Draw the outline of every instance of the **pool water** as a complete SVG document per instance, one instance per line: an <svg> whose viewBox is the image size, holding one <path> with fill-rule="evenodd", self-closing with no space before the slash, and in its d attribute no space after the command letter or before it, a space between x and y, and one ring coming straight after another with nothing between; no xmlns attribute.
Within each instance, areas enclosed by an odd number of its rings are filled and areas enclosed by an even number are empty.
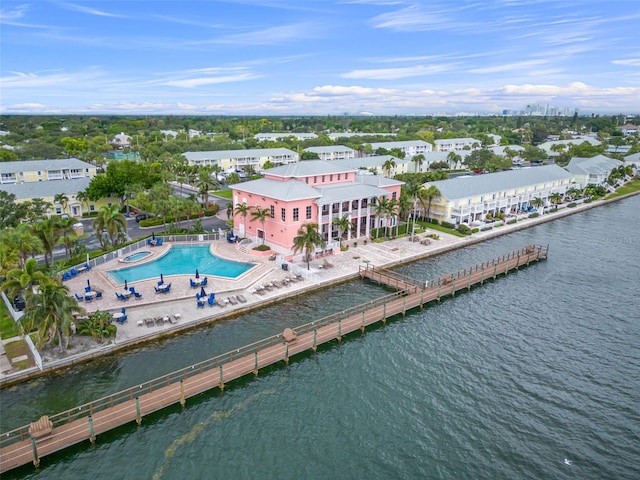
<svg viewBox="0 0 640 480"><path fill-rule="evenodd" d="M143 252L138 252L128 256L121 260L124 262L133 262L141 260L151 255L151 252L145 251Z"/></svg>
<svg viewBox="0 0 640 480"><path fill-rule="evenodd" d="M124 284L125 280L129 282L139 281L157 277L161 274L165 276L174 275L195 275L196 268L201 277L206 275L230 278L236 278L251 269L254 265L250 263L232 261L220 258L210 253L209 245L172 245L171 250L163 256L157 259L140 265L108 271L110 278L119 284Z"/></svg>

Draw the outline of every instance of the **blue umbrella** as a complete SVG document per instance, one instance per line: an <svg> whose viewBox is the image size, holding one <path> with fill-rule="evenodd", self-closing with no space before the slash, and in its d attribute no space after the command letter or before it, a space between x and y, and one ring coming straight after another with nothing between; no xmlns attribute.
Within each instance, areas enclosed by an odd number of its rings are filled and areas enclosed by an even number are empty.
<svg viewBox="0 0 640 480"><path fill-rule="evenodd" d="M87 285L89 289L90 290L91 290L90 279L87 279Z"/></svg>
<svg viewBox="0 0 640 480"><path fill-rule="evenodd" d="M204 287L201 287L201 291L200 293L201 297L206 297L207 294L206 293Z"/></svg>
<svg viewBox="0 0 640 480"><path fill-rule="evenodd" d="M124 290L127 291L128 289L127 285L127 281L125 278L124 285Z"/></svg>
<svg viewBox="0 0 640 480"><path fill-rule="evenodd" d="M198 269L196 269L195 276L196 279L199 279L199 273Z"/></svg>
<svg viewBox="0 0 640 480"><path fill-rule="evenodd" d="M162 284L164 283L163 279L163 275L161 272L160 277L160 283Z"/></svg>
<svg viewBox="0 0 640 480"><path fill-rule="evenodd" d="M152 232L152 240L155 240L155 232Z"/></svg>

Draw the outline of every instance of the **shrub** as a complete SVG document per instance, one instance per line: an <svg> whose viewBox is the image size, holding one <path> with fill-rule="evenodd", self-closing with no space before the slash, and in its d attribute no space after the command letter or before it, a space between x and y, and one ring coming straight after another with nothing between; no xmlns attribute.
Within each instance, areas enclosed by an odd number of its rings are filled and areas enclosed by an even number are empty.
<svg viewBox="0 0 640 480"><path fill-rule="evenodd" d="M264 245L259 245L253 248L253 250L260 251L267 251L271 250L271 247L263 244Z"/></svg>
<svg viewBox="0 0 640 480"><path fill-rule="evenodd" d="M506 223L510 225L513 224L515 224L517 221L517 219L510 219L512 220L508 220Z"/></svg>
<svg viewBox="0 0 640 480"><path fill-rule="evenodd" d="M480 231L480 229L476 227L472 229L471 231L472 235L474 233L476 233Z"/></svg>
<svg viewBox="0 0 640 480"><path fill-rule="evenodd" d="M486 226L482 228L481 227L481 231L488 231L492 229L494 227L492 226Z"/></svg>
<svg viewBox="0 0 640 480"><path fill-rule="evenodd" d="M539 217L539 213L537 212L535 212L530 214L529 213L528 218L535 218Z"/></svg>
<svg viewBox="0 0 640 480"><path fill-rule="evenodd" d="M451 229L455 229L455 225L451 223L444 221L442 221L440 226Z"/></svg>
<svg viewBox="0 0 640 480"><path fill-rule="evenodd" d="M592 198L589 198L585 199L583 203L591 203L593 199Z"/></svg>
<svg viewBox="0 0 640 480"><path fill-rule="evenodd" d="M460 224L459 226L458 224L457 230L461 233L467 235L471 234L471 230L468 226L464 224Z"/></svg>
<svg viewBox="0 0 640 480"><path fill-rule="evenodd" d="M568 204L567 207L569 208L573 208L577 206L578 205L574 202L572 202Z"/></svg>
<svg viewBox="0 0 640 480"><path fill-rule="evenodd" d="M434 219L430 219L429 222L430 223L437 225L441 224L440 223L437 218L436 220L434 217Z"/></svg>

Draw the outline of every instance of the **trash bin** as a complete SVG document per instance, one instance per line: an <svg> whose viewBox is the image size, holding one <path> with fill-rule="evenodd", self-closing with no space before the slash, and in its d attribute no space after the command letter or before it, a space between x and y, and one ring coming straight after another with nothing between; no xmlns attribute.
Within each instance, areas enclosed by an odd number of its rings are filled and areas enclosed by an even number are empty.
<svg viewBox="0 0 640 480"><path fill-rule="evenodd" d="M73 225L73 229L75 234L78 235L83 235L84 233L84 227L82 223L78 222Z"/></svg>
<svg viewBox="0 0 640 480"><path fill-rule="evenodd" d="M281 266L282 270L287 271L288 271L288 265L287 263L283 263Z"/></svg>

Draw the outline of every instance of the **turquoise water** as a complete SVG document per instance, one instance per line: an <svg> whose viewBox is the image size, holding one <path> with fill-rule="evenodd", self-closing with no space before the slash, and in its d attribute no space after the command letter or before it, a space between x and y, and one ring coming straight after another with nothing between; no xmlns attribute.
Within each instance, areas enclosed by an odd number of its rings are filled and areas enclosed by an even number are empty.
<svg viewBox="0 0 640 480"><path fill-rule="evenodd" d="M640 277L640 200L639 196L396 269L402 273L425 279L463 268L532 243L550 245L549 259L432 306L359 333L281 365L227 385L223 394L215 391L187 400L186 408L173 407L99 437L95 446L85 443L44 459L38 471L30 465L3 475L3 479L103 479L124 478L177 479L476 479L599 479L638 480L640 468L640 320L637 284ZM353 281L275 305L133 351L112 355L76 368L0 391L0 432L22 425L46 413L58 412L218 354L387 293L375 284Z"/></svg>
<svg viewBox="0 0 640 480"><path fill-rule="evenodd" d="M156 260L139 265L108 271L108 275L117 283L124 285L124 281L132 282L159 277L161 273L165 276L176 275L195 275L196 268L201 276L208 275L231 278L235 278L246 272L254 266L253 264L226 260L211 254L208 245L172 245L169 252Z"/></svg>
<svg viewBox="0 0 640 480"><path fill-rule="evenodd" d="M146 258L151 255L151 252L137 252L122 259L123 262L134 262Z"/></svg>

